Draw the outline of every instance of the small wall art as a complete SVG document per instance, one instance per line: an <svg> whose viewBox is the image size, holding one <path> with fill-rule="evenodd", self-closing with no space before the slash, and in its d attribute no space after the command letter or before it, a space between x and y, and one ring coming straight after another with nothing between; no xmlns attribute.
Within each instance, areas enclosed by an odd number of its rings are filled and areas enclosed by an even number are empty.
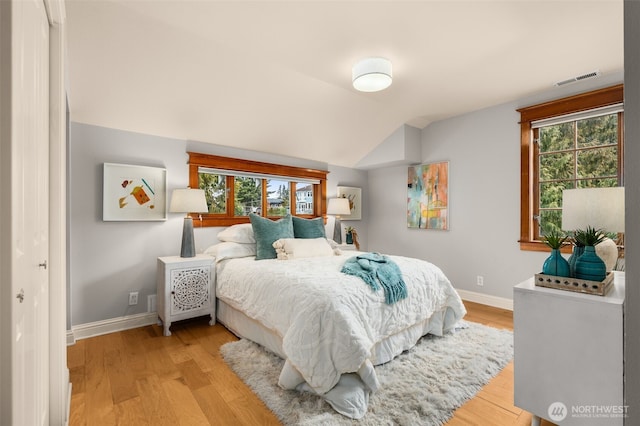
<svg viewBox="0 0 640 426"><path fill-rule="evenodd" d="M449 162L438 162L408 167L407 210L407 226L411 228L445 230L449 229L448 213L449 209L448 193L449 167Z"/></svg>
<svg viewBox="0 0 640 426"><path fill-rule="evenodd" d="M337 189L337 197L342 198L347 198L349 201L351 213L350 215L344 215L340 216L340 220L361 220L362 212L362 203L361 188L354 187L338 186Z"/></svg>
<svg viewBox="0 0 640 426"><path fill-rule="evenodd" d="M108 163L104 163L103 178L103 221L159 221L167 219L166 195L166 188L167 182L166 169L153 167Z"/></svg>

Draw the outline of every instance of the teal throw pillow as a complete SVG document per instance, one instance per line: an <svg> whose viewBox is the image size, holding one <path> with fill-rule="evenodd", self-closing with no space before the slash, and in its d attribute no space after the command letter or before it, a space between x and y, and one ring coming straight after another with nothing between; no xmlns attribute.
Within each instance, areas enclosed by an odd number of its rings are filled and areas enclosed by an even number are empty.
<svg viewBox="0 0 640 426"><path fill-rule="evenodd" d="M288 215L276 221L264 218L252 213L249 216L256 242L256 260L267 259L276 259L277 255L275 250L272 245L277 240L283 238L294 238L294 230L291 216Z"/></svg>
<svg viewBox="0 0 640 426"><path fill-rule="evenodd" d="M295 238L325 238L326 236L324 224L324 219L321 217L313 219L305 219L294 216L292 217L294 233Z"/></svg>

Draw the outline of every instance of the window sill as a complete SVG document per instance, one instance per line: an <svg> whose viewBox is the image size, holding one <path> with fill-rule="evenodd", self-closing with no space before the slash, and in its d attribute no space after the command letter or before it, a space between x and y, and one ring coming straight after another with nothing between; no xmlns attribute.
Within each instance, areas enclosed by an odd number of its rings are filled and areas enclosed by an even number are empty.
<svg viewBox="0 0 640 426"><path fill-rule="evenodd" d="M520 240L519 242L520 246L520 250L527 251L550 252L550 249L546 244L541 241L526 241ZM561 249L561 253L568 254L572 253L572 244L565 244Z"/></svg>

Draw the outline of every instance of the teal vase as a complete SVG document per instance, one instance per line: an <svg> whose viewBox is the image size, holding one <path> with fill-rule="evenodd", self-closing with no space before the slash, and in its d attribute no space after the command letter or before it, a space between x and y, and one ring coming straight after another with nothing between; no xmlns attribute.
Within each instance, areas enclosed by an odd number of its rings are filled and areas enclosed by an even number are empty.
<svg viewBox="0 0 640 426"><path fill-rule="evenodd" d="M347 232L349 233L346 233L346 244L353 244L353 236L351 232Z"/></svg>
<svg viewBox="0 0 640 426"><path fill-rule="evenodd" d="M575 277L575 265L577 260L584 252L584 246L579 246L575 245L573 248L573 251L571 255L567 260L569 264L570 272L570 277Z"/></svg>
<svg viewBox="0 0 640 426"><path fill-rule="evenodd" d="M565 277L569 277L570 273L569 263L567 261L561 254L560 249L552 249L551 254L544 262L542 270L543 274L557 276Z"/></svg>
<svg viewBox="0 0 640 426"><path fill-rule="evenodd" d="M606 266L603 260L596 254L594 246L586 246L584 249L584 253L576 260L575 273L576 278L587 280L600 282L604 280L606 276Z"/></svg>

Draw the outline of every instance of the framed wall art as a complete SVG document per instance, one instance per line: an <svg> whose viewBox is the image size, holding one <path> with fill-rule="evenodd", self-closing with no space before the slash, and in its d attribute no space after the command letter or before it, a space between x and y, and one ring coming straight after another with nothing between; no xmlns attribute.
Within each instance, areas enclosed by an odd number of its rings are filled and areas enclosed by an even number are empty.
<svg viewBox="0 0 640 426"><path fill-rule="evenodd" d="M449 207L448 194L449 162L439 162L412 166L408 167L407 201L407 228L449 230L449 222L448 217Z"/></svg>
<svg viewBox="0 0 640 426"><path fill-rule="evenodd" d="M153 167L108 163L104 163L103 176L103 221L159 221L167 219L166 191L167 181L166 169Z"/></svg>
<svg viewBox="0 0 640 426"><path fill-rule="evenodd" d="M337 189L337 198L347 198L349 202L351 213L350 215L343 215L339 218L342 220L361 220L362 212L362 203L361 188L354 187L338 186Z"/></svg>

